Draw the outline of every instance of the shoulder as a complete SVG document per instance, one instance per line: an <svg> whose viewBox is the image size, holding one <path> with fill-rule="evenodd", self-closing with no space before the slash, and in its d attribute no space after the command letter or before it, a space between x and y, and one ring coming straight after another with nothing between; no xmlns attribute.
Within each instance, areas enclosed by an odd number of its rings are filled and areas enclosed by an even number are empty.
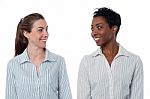
<svg viewBox="0 0 150 99"><path fill-rule="evenodd" d="M94 59L101 54L101 51L99 47L98 49L97 49L91 53L83 56L81 62L81 64L86 64L87 65L93 62Z"/></svg>
<svg viewBox="0 0 150 99"><path fill-rule="evenodd" d="M51 52L48 50L46 51L47 55L46 53L46 58L51 61L64 61L64 57L58 54Z"/></svg>
<svg viewBox="0 0 150 99"><path fill-rule="evenodd" d="M92 59L97 56L101 54L101 51L99 47L98 49L97 49L91 53L83 56L83 58L90 59Z"/></svg>
<svg viewBox="0 0 150 99"><path fill-rule="evenodd" d="M8 64L17 63L18 63L21 57L21 55L17 55L19 56L16 56L9 60Z"/></svg>
<svg viewBox="0 0 150 99"><path fill-rule="evenodd" d="M7 66L7 68L10 68L15 69L17 65L18 66L20 63L20 59L21 55L17 55L19 56L16 56L8 61Z"/></svg>
<svg viewBox="0 0 150 99"><path fill-rule="evenodd" d="M140 58L139 55L136 54L122 47L123 52L128 56L131 58L136 59Z"/></svg>
<svg viewBox="0 0 150 99"><path fill-rule="evenodd" d="M126 51L128 54L128 59L127 57L128 60L128 64L129 62L131 67L132 65L136 71L137 70L143 71L143 63L139 55L136 54L127 50Z"/></svg>
<svg viewBox="0 0 150 99"><path fill-rule="evenodd" d="M134 53L129 51L121 46L120 54L126 56L128 60L132 63L135 63L136 64L140 62L141 64L142 62L140 56Z"/></svg>

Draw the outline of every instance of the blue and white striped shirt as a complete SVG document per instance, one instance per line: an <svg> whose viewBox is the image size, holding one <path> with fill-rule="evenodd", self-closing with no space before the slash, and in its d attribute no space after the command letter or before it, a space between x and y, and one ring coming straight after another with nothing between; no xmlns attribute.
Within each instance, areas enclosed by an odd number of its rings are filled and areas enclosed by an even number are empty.
<svg viewBox="0 0 150 99"><path fill-rule="evenodd" d="M140 57L129 52L120 45L118 54L117 54L112 62L111 67L110 66L107 60L103 54L102 53L101 49L96 50L95 52L90 55L88 55L84 56L80 64L79 72L78 75L78 79L77 98L80 99L143 99L143 67L141 59L139 58Z"/></svg>
<svg viewBox="0 0 150 99"><path fill-rule="evenodd" d="M63 57L57 55L50 52L46 49L46 56L44 62L40 65L40 69L38 75L37 74L35 66L30 61L26 50L20 55L16 56L16 57L9 61L7 68L7 72L6 91L6 99L72 99L71 91L70 89L69 82L66 69L65 61Z"/></svg>

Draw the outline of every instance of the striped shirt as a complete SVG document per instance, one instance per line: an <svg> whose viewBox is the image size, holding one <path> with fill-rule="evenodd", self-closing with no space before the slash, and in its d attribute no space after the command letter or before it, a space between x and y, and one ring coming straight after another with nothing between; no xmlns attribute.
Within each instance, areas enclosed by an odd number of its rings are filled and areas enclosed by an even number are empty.
<svg viewBox="0 0 150 99"><path fill-rule="evenodd" d="M27 52L27 48L22 54L17 56L9 61L7 67L7 72L6 91L6 99L72 99L71 91L70 89L69 82L66 69L65 61L63 57L57 55L50 52L46 49L46 56L44 62L40 65L40 69L38 75L36 69L34 63L33 65L29 59Z"/></svg>
<svg viewBox="0 0 150 99"><path fill-rule="evenodd" d="M120 45L118 53L112 61L111 68L107 60L103 54L101 50L101 48L97 50L93 53L90 55L88 55L84 56L80 64L78 76L78 80L77 97L79 99L143 99L143 67L141 59L139 58L140 57L129 52Z"/></svg>

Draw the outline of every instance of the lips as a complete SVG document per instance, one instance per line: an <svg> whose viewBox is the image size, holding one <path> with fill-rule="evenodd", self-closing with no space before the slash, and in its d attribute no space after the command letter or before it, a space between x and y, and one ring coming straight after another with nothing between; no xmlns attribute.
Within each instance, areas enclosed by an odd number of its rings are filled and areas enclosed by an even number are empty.
<svg viewBox="0 0 150 99"><path fill-rule="evenodd" d="M46 39L40 39L41 41L46 42L48 40Z"/></svg>
<svg viewBox="0 0 150 99"><path fill-rule="evenodd" d="M94 37L94 40L97 41L103 38L101 37Z"/></svg>
<svg viewBox="0 0 150 99"><path fill-rule="evenodd" d="M101 38L94 38L95 41L99 40Z"/></svg>

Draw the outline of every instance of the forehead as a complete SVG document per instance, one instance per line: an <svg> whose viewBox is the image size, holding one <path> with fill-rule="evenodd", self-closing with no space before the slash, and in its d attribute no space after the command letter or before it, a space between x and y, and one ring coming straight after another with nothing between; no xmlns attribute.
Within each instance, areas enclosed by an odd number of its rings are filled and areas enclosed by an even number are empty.
<svg viewBox="0 0 150 99"><path fill-rule="evenodd" d="M46 21L43 19L38 19L40 20L36 20L33 24L33 28L36 27L46 27L47 25Z"/></svg>
<svg viewBox="0 0 150 99"><path fill-rule="evenodd" d="M92 24L92 25L101 24L108 24L105 19L105 18L101 16L96 16L98 17L93 17Z"/></svg>

